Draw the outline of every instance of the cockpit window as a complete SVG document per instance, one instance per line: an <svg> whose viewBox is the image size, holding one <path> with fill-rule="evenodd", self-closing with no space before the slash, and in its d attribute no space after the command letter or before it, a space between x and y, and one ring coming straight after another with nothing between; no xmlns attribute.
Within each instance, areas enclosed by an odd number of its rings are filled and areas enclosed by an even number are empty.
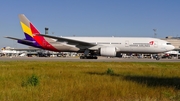
<svg viewBox="0 0 180 101"><path fill-rule="evenodd" d="M166 43L167 45L171 45L171 43Z"/></svg>

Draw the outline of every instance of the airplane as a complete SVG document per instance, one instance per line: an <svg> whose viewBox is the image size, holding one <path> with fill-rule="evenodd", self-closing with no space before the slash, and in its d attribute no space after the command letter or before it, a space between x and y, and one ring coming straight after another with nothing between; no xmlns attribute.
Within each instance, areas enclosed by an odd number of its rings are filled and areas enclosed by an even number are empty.
<svg viewBox="0 0 180 101"><path fill-rule="evenodd" d="M59 52L73 52L82 53L84 54L80 56L80 59L97 59L97 56L116 57L120 56L121 53L143 53L154 54L166 52L174 49L175 47L168 42L167 41L156 38L146 37L59 37L45 34L41 34L33 24L28 20L24 14L20 14L19 17L21 26L24 33L25 37L26 38L22 39L11 37L4 37L10 39L17 40L18 43L30 46L47 50Z"/></svg>

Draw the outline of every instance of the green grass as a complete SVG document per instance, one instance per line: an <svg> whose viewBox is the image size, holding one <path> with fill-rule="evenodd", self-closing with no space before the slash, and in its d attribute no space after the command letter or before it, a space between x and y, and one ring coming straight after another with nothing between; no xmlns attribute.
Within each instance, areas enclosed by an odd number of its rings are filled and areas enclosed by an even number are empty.
<svg viewBox="0 0 180 101"><path fill-rule="evenodd" d="M46 61L0 61L0 101L180 101L180 63L142 63L134 62L136 63L124 62L68 62ZM21 86L24 82L25 86ZM38 85L34 85L35 82Z"/></svg>

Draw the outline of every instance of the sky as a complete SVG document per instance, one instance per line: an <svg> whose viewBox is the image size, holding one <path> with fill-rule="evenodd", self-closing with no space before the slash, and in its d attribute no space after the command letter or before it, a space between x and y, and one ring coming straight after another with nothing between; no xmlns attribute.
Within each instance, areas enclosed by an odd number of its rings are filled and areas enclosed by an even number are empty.
<svg viewBox="0 0 180 101"><path fill-rule="evenodd" d="M102 36L109 37L113 36L118 37L154 37L154 33L153 29L156 29L156 38L164 38L168 36L180 37L180 0L0 0L0 48L7 46L18 48L27 47L27 46L19 44L12 40L3 37L8 36L24 39L24 35L19 21L18 14L25 14L25 15L41 33L45 33L44 28L47 27L49 28L49 34L57 36L91 36L96 37Z"/></svg>

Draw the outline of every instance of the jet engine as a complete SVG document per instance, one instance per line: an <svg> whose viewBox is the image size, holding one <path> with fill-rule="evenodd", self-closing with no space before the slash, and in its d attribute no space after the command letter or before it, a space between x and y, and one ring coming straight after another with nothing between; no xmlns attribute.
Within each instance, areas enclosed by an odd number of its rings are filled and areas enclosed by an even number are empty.
<svg viewBox="0 0 180 101"><path fill-rule="evenodd" d="M116 47L103 47L99 48L100 55L103 56L110 56L115 57L116 55L116 49L117 51Z"/></svg>

